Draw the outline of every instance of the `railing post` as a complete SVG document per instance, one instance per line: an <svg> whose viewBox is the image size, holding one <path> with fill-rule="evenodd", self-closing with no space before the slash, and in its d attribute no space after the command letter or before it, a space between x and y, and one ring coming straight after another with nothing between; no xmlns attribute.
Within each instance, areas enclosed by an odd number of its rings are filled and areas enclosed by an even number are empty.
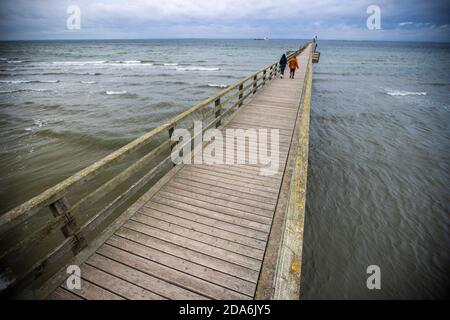
<svg viewBox="0 0 450 320"><path fill-rule="evenodd" d="M221 116L222 106L220 106L221 102L221 101L220 97L216 99L214 105L215 103L215 108L217 108L217 110L215 112L215 119L217 119ZM219 119L216 123L216 128L220 126L221 124L221 120Z"/></svg>
<svg viewBox="0 0 450 320"><path fill-rule="evenodd" d="M168 130L169 136L169 140L171 141L174 130L174 127L170 127ZM170 145L171 150L173 149L176 144L177 143L172 144L171 142Z"/></svg>
<svg viewBox="0 0 450 320"><path fill-rule="evenodd" d="M263 72L263 87L265 85L266 81L266 76L267 70L266 68Z"/></svg>
<svg viewBox="0 0 450 320"><path fill-rule="evenodd" d="M257 89L257 73L253 78L253 95L256 93Z"/></svg>
<svg viewBox="0 0 450 320"><path fill-rule="evenodd" d="M75 217L71 214L71 210L70 205L66 197L62 197L62 198L56 201L49 205L54 217L64 216L66 223L60 228L65 238L74 237L76 241L76 243L72 250L75 255L87 246L85 238L80 234L80 230L78 225L77 225Z"/></svg>
<svg viewBox="0 0 450 320"><path fill-rule="evenodd" d="M180 142L178 141L174 143L172 143L172 138L175 128L174 126L173 126L168 129L169 137L170 142L169 143L171 152L172 152L174 147ZM182 153L183 151L183 149L182 149L178 152ZM173 166L177 166L176 165L173 161Z"/></svg>
<svg viewBox="0 0 450 320"><path fill-rule="evenodd" d="M239 101L240 101L238 105L238 107L241 107L243 104L243 100L242 102L243 96L243 90L244 84L242 84L244 83L240 84L239 89Z"/></svg>

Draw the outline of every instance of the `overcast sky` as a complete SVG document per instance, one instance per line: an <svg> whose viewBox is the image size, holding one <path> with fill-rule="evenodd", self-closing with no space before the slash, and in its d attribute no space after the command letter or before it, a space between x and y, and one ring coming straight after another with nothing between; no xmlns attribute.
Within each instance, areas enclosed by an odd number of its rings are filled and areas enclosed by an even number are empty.
<svg viewBox="0 0 450 320"><path fill-rule="evenodd" d="M98 39L169 38L250 38L259 37L305 39L317 34L320 39L375 40L434 41L450 41L450 0L412 0L408 1L394 0L285 0L134 0L0 0L0 40L23 39ZM369 30L366 25L366 21L370 14L366 13L367 7L372 4L377 5L381 12L381 30ZM67 11L68 5L77 5L81 12L81 28L77 30L67 30L66 22L68 17Z"/></svg>

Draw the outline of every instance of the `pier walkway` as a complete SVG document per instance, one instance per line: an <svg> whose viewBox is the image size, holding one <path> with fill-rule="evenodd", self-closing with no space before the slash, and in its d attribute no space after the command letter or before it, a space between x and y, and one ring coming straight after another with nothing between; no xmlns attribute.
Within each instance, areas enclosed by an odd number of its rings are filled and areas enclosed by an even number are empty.
<svg viewBox="0 0 450 320"><path fill-rule="evenodd" d="M68 264L80 265L81 272L81 289L69 289L65 280L68 276L65 266L36 290L38 297L53 299L255 299L294 298L299 289L305 188L309 122L309 100L311 89L312 58L311 45L307 45L297 52L300 67L294 79L289 79L288 67L282 80L279 76L276 63L262 73L262 85L257 84L258 76L250 78L249 95L245 94L245 83L240 84L236 111L229 113L229 118L216 121L214 126L223 131L227 129L279 129L279 167L270 175L261 174L260 165L250 164L228 165L178 164L167 172L103 231L89 241L81 234L84 228L74 223L70 226L72 215L83 210L73 210L65 199L54 202L55 198L43 201L41 206L48 205L57 219L61 216L70 222L62 222L63 231L75 257ZM224 103L224 95L214 100L210 114L226 113L228 109L220 108ZM20 216L12 211L8 223ZM45 261L55 261L53 250ZM105 186L103 193L109 191ZM67 243L60 245L70 247Z"/></svg>

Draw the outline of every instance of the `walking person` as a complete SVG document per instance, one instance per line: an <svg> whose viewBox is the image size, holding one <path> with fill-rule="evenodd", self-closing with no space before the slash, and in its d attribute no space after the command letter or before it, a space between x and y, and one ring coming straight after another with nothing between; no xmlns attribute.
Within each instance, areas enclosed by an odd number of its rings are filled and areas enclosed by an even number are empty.
<svg viewBox="0 0 450 320"><path fill-rule="evenodd" d="M296 55L295 57L294 55L289 61L290 74L290 78L294 80L295 74L296 69L299 69L299 66Z"/></svg>
<svg viewBox="0 0 450 320"><path fill-rule="evenodd" d="M281 78L283 78L285 70L287 63L287 58L285 54L283 54L279 62L280 68Z"/></svg>

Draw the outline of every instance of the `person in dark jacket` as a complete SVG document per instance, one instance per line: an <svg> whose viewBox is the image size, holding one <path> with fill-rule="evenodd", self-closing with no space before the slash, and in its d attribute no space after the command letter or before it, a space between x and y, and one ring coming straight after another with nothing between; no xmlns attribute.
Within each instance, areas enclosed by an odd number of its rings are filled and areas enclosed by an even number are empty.
<svg viewBox="0 0 450 320"><path fill-rule="evenodd" d="M283 78L285 69L287 64L287 58L285 54L283 54L279 62L281 74L281 78Z"/></svg>

